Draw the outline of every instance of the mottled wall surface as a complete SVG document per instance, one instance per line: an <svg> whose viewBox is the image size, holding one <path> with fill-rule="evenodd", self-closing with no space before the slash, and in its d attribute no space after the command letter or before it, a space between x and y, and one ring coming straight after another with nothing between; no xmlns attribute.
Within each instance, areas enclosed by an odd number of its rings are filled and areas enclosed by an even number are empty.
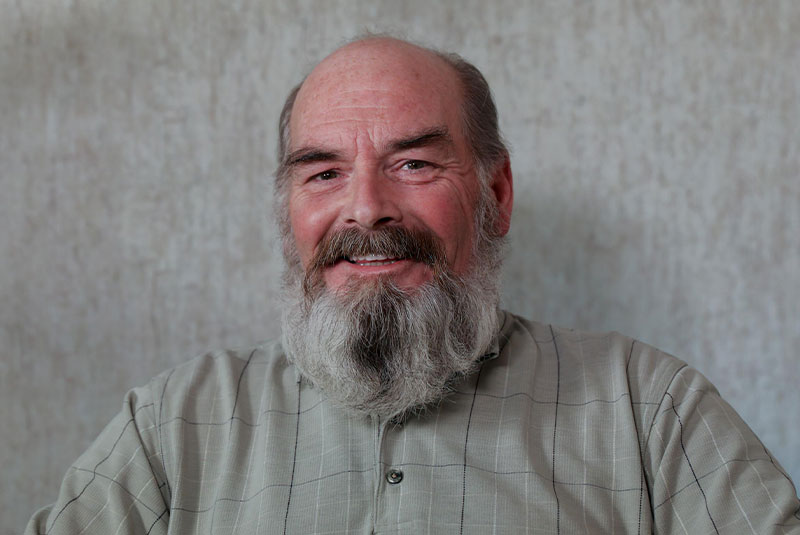
<svg viewBox="0 0 800 535"><path fill-rule="evenodd" d="M272 223L271 188L277 115L285 93L315 61L344 39L367 29L398 31L423 42L458 51L482 68L496 91L503 128L513 150L516 195L504 294L505 307L540 320L596 330L618 329L678 355L705 373L747 420L796 480L800 480L800 361L800 3L792 1L654 2L648 0L451 2L405 1L298 2L182 0L136 2L0 0L0 514L2 535L20 529L35 508L54 499L62 473L118 409L125 390L203 350L247 343L277 335L280 258Z"/></svg>

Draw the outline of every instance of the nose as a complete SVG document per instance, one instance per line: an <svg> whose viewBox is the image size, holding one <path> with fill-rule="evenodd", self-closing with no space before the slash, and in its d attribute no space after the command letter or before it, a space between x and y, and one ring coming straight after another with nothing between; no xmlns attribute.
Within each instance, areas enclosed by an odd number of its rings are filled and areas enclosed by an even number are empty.
<svg viewBox="0 0 800 535"><path fill-rule="evenodd" d="M390 179L377 170L361 170L351 177L349 187L349 194L344 214L345 223L353 225L358 225L366 229L372 229L395 222L399 222L402 218L402 213L398 204L399 200Z"/></svg>

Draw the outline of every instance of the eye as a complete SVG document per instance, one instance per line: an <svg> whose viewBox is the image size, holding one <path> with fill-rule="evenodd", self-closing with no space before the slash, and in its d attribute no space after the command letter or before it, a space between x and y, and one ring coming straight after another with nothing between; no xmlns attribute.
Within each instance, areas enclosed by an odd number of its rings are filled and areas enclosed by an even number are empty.
<svg viewBox="0 0 800 535"><path fill-rule="evenodd" d="M420 170L431 165L427 162L419 160L410 160L405 162L402 167L408 170L413 171Z"/></svg>
<svg viewBox="0 0 800 535"><path fill-rule="evenodd" d="M340 175L336 171L332 170L328 170L321 172L310 177L310 181L325 181L333 179L338 177Z"/></svg>

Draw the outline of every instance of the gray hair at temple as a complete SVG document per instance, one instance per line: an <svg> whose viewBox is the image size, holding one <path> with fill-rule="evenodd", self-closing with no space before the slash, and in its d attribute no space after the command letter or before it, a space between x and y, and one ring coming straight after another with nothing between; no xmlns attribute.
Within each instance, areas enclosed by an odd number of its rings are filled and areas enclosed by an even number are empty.
<svg viewBox="0 0 800 535"><path fill-rule="evenodd" d="M488 182L496 166L502 163L508 152L499 130L497 112L490 88L482 73L473 65L457 54L441 52L427 47L420 47L441 58L454 69L463 89L462 118L464 134L471 149L476 167L483 187L488 187ZM284 204L285 186L287 175L286 162L288 149L290 142L290 124L292 111L297 95L305 79L291 90L284 104L279 121L278 169L276 173L276 192L279 198L278 205ZM382 35L370 35L364 38L356 38L353 42L391 37Z"/></svg>

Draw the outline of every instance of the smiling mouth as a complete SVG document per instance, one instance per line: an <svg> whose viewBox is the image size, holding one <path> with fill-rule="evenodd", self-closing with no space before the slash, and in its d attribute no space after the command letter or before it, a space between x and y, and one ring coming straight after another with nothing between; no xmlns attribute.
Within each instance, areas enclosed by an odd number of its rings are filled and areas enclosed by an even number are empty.
<svg viewBox="0 0 800 535"><path fill-rule="evenodd" d="M363 256L344 257L346 261L352 264L362 266L380 266L392 264L402 260L402 258L391 257L376 255L367 255Z"/></svg>

